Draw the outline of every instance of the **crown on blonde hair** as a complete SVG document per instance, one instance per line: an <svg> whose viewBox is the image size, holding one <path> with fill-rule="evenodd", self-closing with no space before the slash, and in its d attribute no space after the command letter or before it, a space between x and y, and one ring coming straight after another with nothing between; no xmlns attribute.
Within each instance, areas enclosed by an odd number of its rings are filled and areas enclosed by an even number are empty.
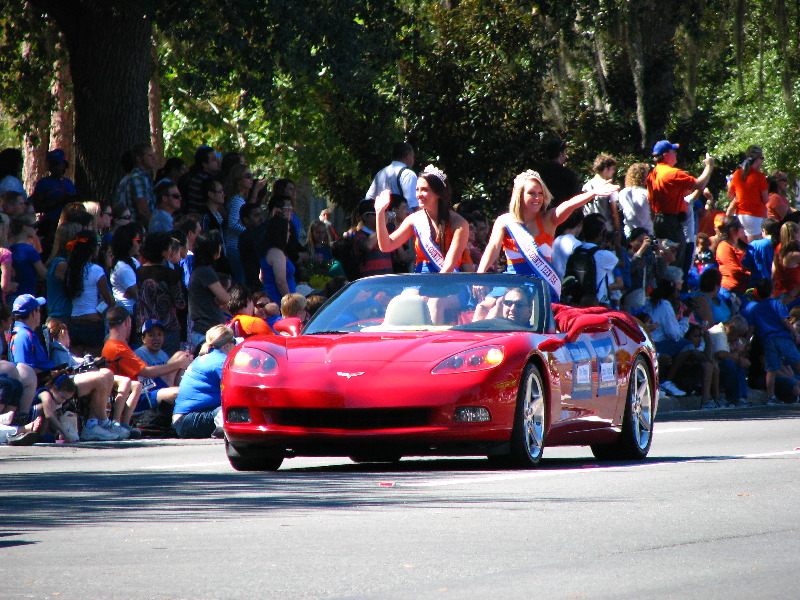
<svg viewBox="0 0 800 600"><path fill-rule="evenodd" d="M517 175L514 180L514 185L515 187L522 184L525 181L532 179L536 179L541 181L541 176L536 170L528 169Z"/></svg>

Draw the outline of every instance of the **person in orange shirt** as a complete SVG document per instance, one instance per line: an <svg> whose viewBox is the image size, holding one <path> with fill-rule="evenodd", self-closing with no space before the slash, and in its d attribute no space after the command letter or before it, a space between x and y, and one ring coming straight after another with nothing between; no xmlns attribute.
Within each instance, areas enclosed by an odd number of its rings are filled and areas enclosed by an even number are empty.
<svg viewBox="0 0 800 600"><path fill-rule="evenodd" d="M270 335L274 333L270 326L263 318L255 315L255 305L253 300L246 285L238 283L233 285L229 291L230 299L227 305L228 312L233 316L228 326L233 330L236 337L248 337L252 335Z"/></svg>
<svg viewBox="0 0 800 600"><path fill-rule="evenodd" d="M786 191L788 186L788 177L786 173L778 170L772 172L768 178L769 192L767 207L767 216L775 219L781 221L791 212L796 210L792 208L786 195Z"/></svg>
<svg viewBox="0 0 800 600"><path fill-rule="evenodd" d="M682 225L687 217L687 205L684 198L696 190L702 193L708 183L714 168L714 159L707 155L704 162L705 167L698 179L676 167L678 144L673 144L667 140L661 140L654 145L652 153L656 162L655 168L647 175L646 183L653 215L653 231L655 238L665 238L679 244L676 263L686 270L686 243Z"/></svg>
<svg viewBox="0 0 800 600"><path fill-rule="evenodd" d="M744 238L744 229L738 218L734 216L728 216L719 227L720 240L716 248L716 258L722 278L720 290L718 294L720 297L733 299L736 295L741 300L748 287L750 280L750 273L743 268L742 263L747 247Z"/></svg>
<svg viewBox="0 0 800 600"><path fill-rule="evenodd" d="M769 187L766 176L760 171L763 164L763 154L760 146L751 146L746 150L744 162L741 167L734 172L728 183L728 194L732 201L727 210L727 215L737 215L744 228L748 242L761 238L761 223L767 215L768 191Z"/></svg>

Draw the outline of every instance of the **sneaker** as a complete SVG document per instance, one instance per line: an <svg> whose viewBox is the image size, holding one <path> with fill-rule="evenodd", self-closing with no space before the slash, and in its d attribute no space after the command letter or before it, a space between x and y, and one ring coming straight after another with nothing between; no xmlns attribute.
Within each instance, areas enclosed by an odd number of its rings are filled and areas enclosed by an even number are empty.
<svg viewBox="0 0 800 600"><path fill-rule="evenodd" d="M106 419L105 421L100 423L100 426L115 435L117 440L121 441L129 438L130 432L118 423L110 419Z"/></svg>
<svg viewBox="0 0 800 600"><path fill-rule="evenodd" d="M729 408L730 406L726 398L718 398L716 401L718 408L724 408L722 409Z"/></svg>
<svg viewBox="0 0 800 600"><path fill-rule="evenodd" d="M7 444L13 446L27 446L32 445L39 441L40 441L40 434L35 431L28 431L26 432L21 432L7 437Z"/></svg>
<svg viewBox="0 0 800 600"><path fill-rule="evenodd" d="M679 389L675 384L670 381L664 381L660 383L660 387L664 389L669 395L680 397L685 396L685 392Z"/></svg>
<svg viewBox="0 0 800 600"><path fill-rule="evenodd" d="M766 404L772 406L781 405L785 404L775 396L771 396L768 400Z"/></svg>
<svg viewBox="0 0 800 600"><path fill-rule="evenodd" d="M129 439L142 439L142 433L141 429L135 428L128 424L120 424L121 427L128 431L129 435Z"/></svg>
<svg viewBox="0 0 800 600"><path fill-rule="evenodd" d="M714 409L718 408L718 406L716 402L712 399L707 400L701 404L701 409L707 410L708 409Z"/></svg>
<svg viewBox="0 0 800 600"><path fill-rule="evenodd" d="M745 397L741 398L740 398L736 404L737 407L750 407L754 405L750 400Z"/></svg>
<svg viewBox="0 0 800 600"><path fill-rule="evenodd" d="M115 441L118 439L118 435L102 427L96 419L89 419L81 432L81 441Z"/></svg>

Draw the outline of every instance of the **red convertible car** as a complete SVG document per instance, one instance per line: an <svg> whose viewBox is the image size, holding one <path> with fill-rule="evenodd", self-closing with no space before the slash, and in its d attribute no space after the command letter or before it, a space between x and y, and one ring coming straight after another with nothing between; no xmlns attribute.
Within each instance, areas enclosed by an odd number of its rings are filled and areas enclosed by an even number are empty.
<svg viewBox="0 0 800 600"><path fill-rule="evenodd" d="M644 459L651 445L657 398L657 365L653 343L633 317L598 307L574 308L550 303L549 289L542 280L525 276L459 273L375 276L353 282L328 301L297 335L253 336L230 352L222 377L222 406L227 456L236 470L277 470L286 458L297 456L347 456L356 461L393 461L407 455L484 455L500 463L522 467L537 466L547 445L587 445L598 459Z"/></svg>

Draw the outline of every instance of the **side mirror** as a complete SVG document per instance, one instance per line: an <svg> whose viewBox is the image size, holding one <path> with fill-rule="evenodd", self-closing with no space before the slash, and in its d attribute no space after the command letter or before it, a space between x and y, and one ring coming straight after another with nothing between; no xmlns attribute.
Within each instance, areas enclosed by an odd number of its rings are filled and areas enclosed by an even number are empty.
<svg viewBox="0 0 800 600"><path fill-rule="evenodd" d="M582 333L596 333L609 331L611 328L611 321L606 315L596 314L587 314L576 318L566 335L565 342L570 343L575 341Z"/></svg>
<svg viewBox="0 0 800 600"><path fill-rule="evenodd" d="M278 320L273 326L273 328L278 334L290 337L295 337L299 335L302 327L302 323L301 320L295 317L288 317Z"/></svg>

